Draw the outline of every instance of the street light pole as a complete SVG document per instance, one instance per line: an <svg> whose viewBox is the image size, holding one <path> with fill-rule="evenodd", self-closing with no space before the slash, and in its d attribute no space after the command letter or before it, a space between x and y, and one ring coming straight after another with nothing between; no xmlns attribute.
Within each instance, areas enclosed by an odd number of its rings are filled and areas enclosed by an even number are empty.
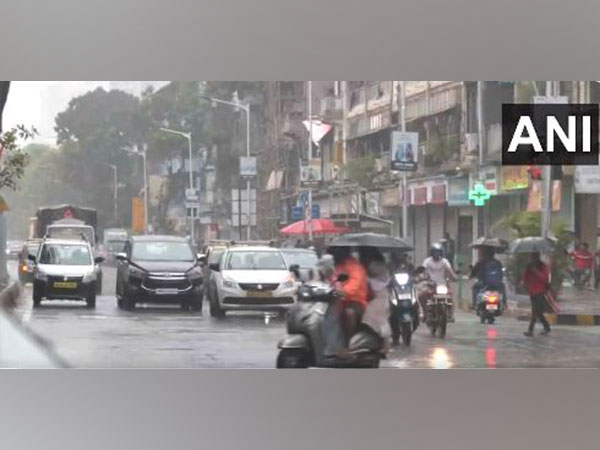
<svg viewBox="0 0 600 450"><path fill-rule="evenodd" d="M250 104L248 103L233 102L211 97L201 95L199 96L215 103L227 105L242 109L246 114L246 156L250 158ZM252 217L251 206L252 205L251 198L251 183L249 177L246 182L248 216L247 237L247 241L251 240L251 221ZM239 216L240 226L241 226L242 215L241 212ZM241 206L241 196L239 199Z"/></svg>
<svg viewBox="0 0 600 450"><path fill-rule="evenodd" d="M192 190L194 189L193 177L192 166L192 139L191 132L189 133L184 132L161 127L160 130L169 133L181 136L188 140L189 160L189 189ZM192 213L190 217L190 228L192 245L195 245L195 217L193 207L192 209Z"/></svg>
<svg viewBox="0 0 600 450"><path fill-rule="evenodd" d="M406 171L402 171L402 236L406 240L408 237L408 210L407 187L407 178ZM406 133L406 100L405 81L401 81L400 85L401 95L400 97L401 101L400 109L401 119L401 131Z"/></svg>

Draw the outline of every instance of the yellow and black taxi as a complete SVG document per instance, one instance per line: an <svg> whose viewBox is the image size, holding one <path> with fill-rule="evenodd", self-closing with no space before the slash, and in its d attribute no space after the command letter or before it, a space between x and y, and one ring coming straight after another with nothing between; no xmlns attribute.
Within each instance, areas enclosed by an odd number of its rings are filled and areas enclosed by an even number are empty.
<svg viewBox="0 0 600 450"><path fill-rule="evenodd" d="M100 271L99 264L105 260L101 257L95 258L90 244L87 240L59 239L48 238L42 241L37 256L29 255L29 259L34 263L33 276L33 307L38 307L43 299L50 300L84 300L89 308L94 308L96 303L96 285Z"/></svg>

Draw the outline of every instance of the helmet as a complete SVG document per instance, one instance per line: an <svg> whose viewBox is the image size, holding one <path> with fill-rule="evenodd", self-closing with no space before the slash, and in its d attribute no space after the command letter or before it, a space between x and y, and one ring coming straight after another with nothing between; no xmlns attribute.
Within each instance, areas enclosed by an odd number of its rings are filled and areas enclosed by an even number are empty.
<svg viewBox="0 0 600 450"><path fill-rule="evenodd" d="M443 254L443 248L440 243L436 243L432 245L430 249L430 255L432 256L439 255L437 256L442 256Z"/></svg>

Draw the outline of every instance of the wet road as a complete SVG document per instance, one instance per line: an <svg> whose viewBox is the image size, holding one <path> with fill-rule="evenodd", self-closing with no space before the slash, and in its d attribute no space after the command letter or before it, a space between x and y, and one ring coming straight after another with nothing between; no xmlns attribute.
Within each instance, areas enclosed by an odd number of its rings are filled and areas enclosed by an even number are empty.
<svg viewBox="0 0 600 450"><path fill-rule="evenodd" d="M217 320L210 317L205 303L203 314L180 311L178 307L140 306L133 312L118 310L114 294L114 269L104 268L104 295L98 297L96 310L87 309L83 302L43 302L39 309L32 310L30 286L26 288L24 302L17 314L35 331L53 343L56 351L73 367L105 368L273 368L277 354L276 344L285 332L285 322L255 314L230 314L225 319ZM474 315L458 311L456 315L456 323L450 324L446 340L431 336L424 326L416 331L410 348L399 347L381 364L385 367L408 368L491 368L526 367L600 367L600 327L554 326L551 335L527 338L522 334L527 324L508 317L500 318L495 325L481 325Z"/></svg>

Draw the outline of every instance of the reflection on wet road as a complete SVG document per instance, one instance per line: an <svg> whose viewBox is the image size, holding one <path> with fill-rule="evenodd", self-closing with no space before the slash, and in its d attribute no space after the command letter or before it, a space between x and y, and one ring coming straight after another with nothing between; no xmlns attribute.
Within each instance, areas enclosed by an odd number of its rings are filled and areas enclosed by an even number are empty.
<svg viewBox="0 0 600 450"><path fill-rule="evenodd" d="M31 310L30 287L26 291L27 299L19 314L33 329L54 343L56 351L74 367L225 367L273 368L277 353L277 342L285 335L285 322L277 318L260 314L232 314L219 321L209 316L206 303L204 314L181 312L177 306L143 306L132 312L118 310L114 294L114 269L105 268L105 294L98 298L96 310L87 309L81 302L50 302L35 310ZM421 326L415 333L410 347L398 346L381 366L393 368L495 368L518 367L600 367L600 327L554 327L550 336L523 337L526 324L509 317L500 317L494 325L483 325L474 315L458 311L456 315L456 323L449 324L446 338L433 337L425 326Z"/></svg>

